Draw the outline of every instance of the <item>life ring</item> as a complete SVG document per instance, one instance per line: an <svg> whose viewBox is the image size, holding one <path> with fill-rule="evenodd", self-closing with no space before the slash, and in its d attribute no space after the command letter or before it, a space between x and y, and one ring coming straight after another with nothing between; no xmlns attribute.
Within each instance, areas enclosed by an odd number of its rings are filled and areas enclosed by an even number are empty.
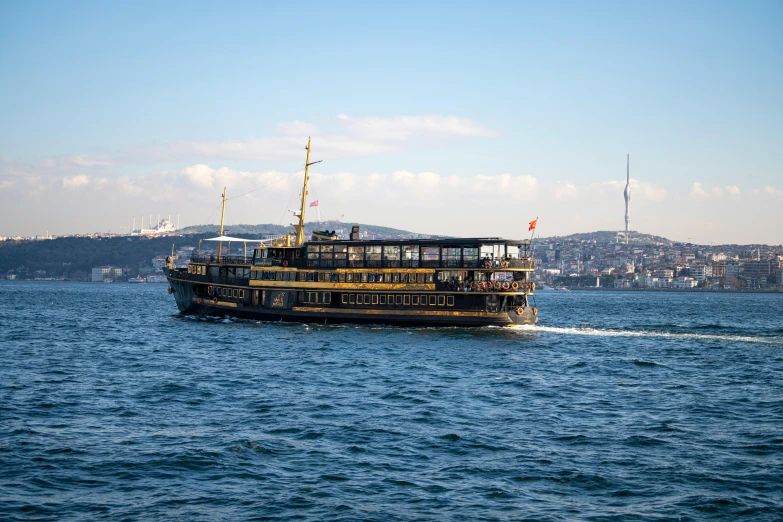
<svg viewBox="0 0 783 522"><path fill-rule="evenodd" d="M218 304L218 298L216 297L215 296L212 300L212 301L214 304Z"/></svg>
<svg viewBox="0 0 783 522"><path fill-rule="evenodd" d="M174 291L170 286L167 291L169 295L174 293Z"/></svg>
<svg viewBox="0 0 783 522"><path fill-rule="evenodd" d="M517 290L519 287L519 286L518 282L514 281L511 285L511 286L513 290Z"/></svg>
<svg viewBox="0 0 783 522"><path fill-rule="evenodd" d="M504 290L509 290L510 286L511 286L508 281L507 281L503 283L502 286Z"/></svg>
<svg viewBox="0 0 783 522"><path fill-rule="evenodd" d="M535 289L535 283L533 282L534 283L530 283L530 288L533 292Z"/></svg>
<svg viewBox="0 0 783 522"><path fill-rule="evenodd" d="M519 315L522 315L524 311L523 307L519 307L516 309L516 313Z"/></svg>
<svg viewBox="0 0 783 522"><path fill-rule="evenodd" d="M498 281L499 282L495 282L494 285L495 290L500 290L502 286L502 284Z"/></svg>
<svg viewBox="0 0 783 522"><path fill-rule="evenodd" d="M203 299L201 298L198 299L198 304L203 304Z"/></svg>
<svg viewBox="0 0 783 522"><path fill-rule="evenodd" d="M534 307L533 310L534 315L538 315L538 311L536 307Z"/></svg>
<svg viewBox="0 0 783 522"><path fill-rule="evenodd" d="M282 266L285 267L289 266L288 265L288 261L287 260L283 260L282 262Z"/></svg>

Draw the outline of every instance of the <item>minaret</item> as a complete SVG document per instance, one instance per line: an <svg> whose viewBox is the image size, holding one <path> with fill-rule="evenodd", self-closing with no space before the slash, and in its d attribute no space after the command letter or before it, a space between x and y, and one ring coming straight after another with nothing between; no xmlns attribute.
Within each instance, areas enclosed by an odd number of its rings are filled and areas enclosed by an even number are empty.
<svg viewBox="0 0 783 522"><path fill-rule="evenodd" d="M631 189L630 185L629 162L629 153L627 156L627 183L624 191L625 207L625 235L626 245L629 241L630 215Z"/></svg>

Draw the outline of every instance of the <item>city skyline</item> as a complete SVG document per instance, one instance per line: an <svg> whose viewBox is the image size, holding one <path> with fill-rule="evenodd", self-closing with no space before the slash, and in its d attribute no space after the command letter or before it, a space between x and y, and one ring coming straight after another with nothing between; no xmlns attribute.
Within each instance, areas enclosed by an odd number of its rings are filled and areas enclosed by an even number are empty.
<svg viewBox="0 0 783 522"><path fill-rule="evenodd" d="M301 180L298 175L308 136L313 136L313 158L325 160L312 171L311 199L318 199L323 219L338 218L432 234L520 236L526 222L540 215L539 233L550 236L598 230L623 230L622 197L626 185L633 193L635 230L698 243L783 243L778 224L783 216L783 153L778 145L783 137L783 37L777 29L783 7L775 2L634 6L620 4L572 5L490 4L478 10L468 3L385 6L308 6L306 10L238 3L231 14L204 3L185 13L173 6L142 4L127 7L90 3L46 7L6 2L0 8L0 110L6 115L0 129L0 236L81 233L126 229L139 210L180 214L182 226L209 222L223 186L228 186L229 201L227 223L289 223ZM635 176L622 183L622 154L635 155Z"/></svg>

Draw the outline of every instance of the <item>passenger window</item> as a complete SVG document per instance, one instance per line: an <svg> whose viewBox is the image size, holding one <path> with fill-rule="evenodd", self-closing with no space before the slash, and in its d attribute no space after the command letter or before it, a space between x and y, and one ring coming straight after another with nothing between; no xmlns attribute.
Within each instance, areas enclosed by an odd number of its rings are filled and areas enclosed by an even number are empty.
<svg viewBox="0 0 783 522"><path fill-rule="evenodd" d="M419 296L415 295L413 296L412 297L412 305L414 305L415 306L419 304Z"/></svg>
<svg viewBox="0 0 783 522"><path fill-rule="evenodd" d="M355 304L355 294L350 294L349 297L349 304Z"/></svg>
<svg viewBox="0 0 783 522"><path fill-rule="evenodd" d="M374 273L370 273L369 275L368 273L368 282L375 282L375 275Z"/></svg>
<svg viewBox="0 0 783 522"><path fill-rule="evenodd" d="M436 297L435 295L431 295L429 298L429 305L431 306L435 306L436 304Z"/></svg>
<svg viewBox="0 0 783 522"><path fill-rule="evenodd" d="M440 306L444 306L445 302L445 296L441 295L439 296L438 297L438 305Z"/></svg>
<svg viewBox="0 0 783 522"><path fill-rule="evenodd" d="M394 303L394 295L388 295L388 303L389 305L393 305Z"/></svg>
<svg viewBox="0 0 783 522"><path fill-rule="evenodd" d="M366 283L368 280L368 273L362 273L361 276L361 282Z"/></svg>
<svg viewBox="0 0 783 522"><path fill-rule="evenodd" d="M427 274L426 275L426 282L429 283L433 283L434 281L433 274L431 273Z"/></svg>
<svg viewBox="0 0 783 522"><path fill-rule="evenodd" d="M364 296L364 300L365 304L370 304L370 298L369 294L365 294Z"/></svg>
<svg viewBox="0 0 783 522"><path fill-rule="evenodd" d="M379 298L379 304L382 305L386 305L386 295L380 295Z"/></svg>
<svg viewBox="0 0 783 522"><path fill-rule="evenodd" d="M345 282L346 278L346 277L345 273L339 273L339 282Z"/></svg>
<svg viewBox="0 0 783 522"><path fill-rule="evenodd" d="M396 295L395 300L395 304L397 305L401 305L402 303L402 296L400 295Z"/></svg>
<svg viewBox="0 0 783 522"><path fill-rule="evenodd" d="M454 296L447 296L447 306L454 306Z"/></svg>
<svg viewBox="0 0 783 522"><path fill-rule="evenodd" d="M392 274L392 282L395 283L399 283L400 281L400 274L395 272L395 273Z"/></svg>
<svg viewBox="0 0 783 522"><path fill-rule="evenodd" d="M323 303L326 304L330 304L331 302L331 294L330 292L327 292L323 293Z"/></svg>
<svg viewBox="0 0 783 522"><path fill-rule="evenodd" d="M364 304L363 297L363 295L362 294L358 294L356 299L356 303L359 304Z"/></svg>
<svg viewBox="0 0 783 522"><path fill-rule="evenodd" d="M342 304L348 304L348 295L346 294L342 294L341 298Z"/></svg>
<svg viewBox="0 0 783 522"><path fill-rule="evenodd" d="M405 295L403 301L404 305L409 306L410 304L410 295Z"/></svg>
<svg viewBox="0 0 783 522"><path fill-rule="evenodd" d="M407 283L408 274L407 273L403 273L401 274L400 275L400 282L403 283Z"/></svg>
<svg viewBox="0 0 783 522"><path fill-rule="evenodd" d="M424 283L425 274L421 273L417 274L417 283Z"/></svg>
<svg viewBox="0 0 783 522"><path fill-rule="evenodd" d="M373 305L377 305L378 303L378 295L373 294L372 297L372 303Z"/></svg>

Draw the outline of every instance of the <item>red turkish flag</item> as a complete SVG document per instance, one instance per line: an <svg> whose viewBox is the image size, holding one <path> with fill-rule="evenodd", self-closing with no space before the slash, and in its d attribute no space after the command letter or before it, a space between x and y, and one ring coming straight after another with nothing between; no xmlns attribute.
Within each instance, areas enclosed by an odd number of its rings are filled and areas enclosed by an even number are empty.
<svg viewBox="0 0 783 522"><path fill-rule="evenodd" d="M529 231L531 231L535 230L537 223L537 219L533 220L534 221L529 222Z"/></svg>

